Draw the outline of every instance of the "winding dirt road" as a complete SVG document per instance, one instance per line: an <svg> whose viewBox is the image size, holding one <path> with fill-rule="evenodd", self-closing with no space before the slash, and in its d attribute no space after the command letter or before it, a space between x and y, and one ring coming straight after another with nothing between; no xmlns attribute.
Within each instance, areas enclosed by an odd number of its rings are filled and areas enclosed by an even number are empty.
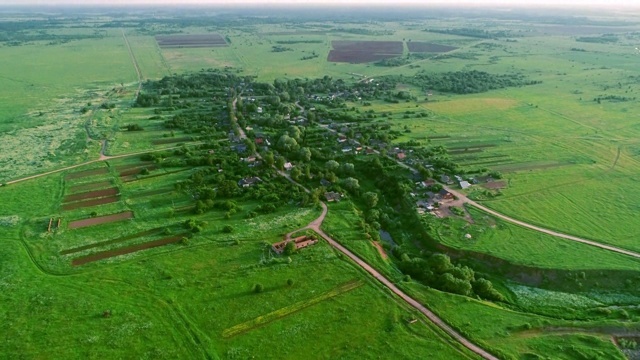
<svg viewBox="0 0 640 360"><path fill-rule="evenodd" d="M321 226L328 212L328 208L324 202L320 202L323 210L320 216L305 227L287 234L288 239L293 233L305 230L313 230L332 246L348 257L382 284L408 304L423 314L434 324L465 347L485 359L492 360L498 360L498 358L492 355L467 339L443 321L443 320L421 303L406 294L380 273L364 261L333 239L322 230ZM290 181L295 182L287 176Z"/></svg>

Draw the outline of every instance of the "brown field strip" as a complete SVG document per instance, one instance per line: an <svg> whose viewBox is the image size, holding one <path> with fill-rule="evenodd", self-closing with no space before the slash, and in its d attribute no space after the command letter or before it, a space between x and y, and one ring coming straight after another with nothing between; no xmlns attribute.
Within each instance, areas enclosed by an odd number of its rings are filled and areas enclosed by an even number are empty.
<svg viewBox="0 0 640 360"><path fill-rule="evenodd" d="M151 179L157 177L164 176L177 173L187 171L192 169L189 168L185 168L187 169L184 169L157 174L146 176L144 178L138 179L135 175L123 177L122 176L121 180L126 183L140 180L144 180Z"/></svg>
<svg viewBox="0 0 640 360"><path fill-rule="evenodd" d="M108 197L104 197L100 198L66 204L63 205L62 208L63 211L68 211L77 209L82 208L90 207L107 204L112 203L119 201L119 196L110 196Z"/></svg>
<svg viewBox="0 0 640 360"><path fill-rule="evenodd" d="M133 239L145 236L154 235L161 233L165 228L156 228L133 234L110 240L95 243L74 248L65 250L60 252L61 255L66 255L90 249L109 245L122 242Z"/></svg>
<svg viewBox="0 0 640 360"><path fill-rule="evenodd" d="M332 62L364 63L396 57L402 55L403 51L403 42L399 41L337 41L335 40L331 42L332 46L332 50L328 53L327 61Z"/></svg>
<svg viewBox="0 0 640 360"><path fill-rule="evenodd" d="M119 172L119 176L121 177L125 177L127 176L140 174L144 169L153 170L157 169L157 166L152 164L153 165L150 165L133 168Z"/></svg>
<svg viewBox="0 0 640 360"><path fill-rule="evenodd" d="M153 140L152 143L154 145L158 145L171 144L181 142L185 142L192 141L191 137L182 137L178 138L174 138L160 139Z"/></svg>
<svg viewBox="0 0 640 360"><path fill-rule="evenodd" d="M223 331L221 335L225 338L229 338L249 331L272 322L319 303L362 286L364 282L360 280L352 280L325 293L305 301L301 301L248 321L234 326Z"/></svg>
<svg viewBox="0 0 640 360"><path fill-rule="evenodd" d="M97 168L99 169L83 170L85 171L76 172L68 174L65 176L65 180L77 179L90 176L108 174L109 170L108 168Z"/></svg>
<svg viewBox="0 0 640 360"><path fill-rule="evenodd" d="M69 195L64 198L63 201L65 203L82 200L97 198L109 196L116 196L119 192L118 188L114 187L112 188L106 189L89 192L77 194Z"/></svg>
<svg viewBox="0 0 640 360"><path fill-rule="evenodd" d="M143 162L139 162L134 164L130 164L117 166L115 168L117 172L118 172L134 168L143 167L154 163L151 161L145 161Z"/></svg>
<svg viewBox="0 0 640 360"><path fill-rule="evenodd" d="M92 218L77 220L69 223L69 228L74 229L92 226L102 224L123 220L130 219L134 217L133 211L127 211L125 212L119 213L103 216Z"/></svg>
<svg viewBox="0 0 640 360"><path fill-rule="evenodd" d="M78 266L112 257L123 255L143 250L154 248L178 242L187 234L182 234L167 238L121 248L111 250L76 258L72 260L72 266Z"/></svg>
<svg viewBox="0 0 640 360"><path fill-rule="evenodd" d="M69 192L71 193L75 193L81 191L88 191L93 190L112 185L112 181L102 181L100 182L92 183L80 185L73 186L69 188Z"/></svg>

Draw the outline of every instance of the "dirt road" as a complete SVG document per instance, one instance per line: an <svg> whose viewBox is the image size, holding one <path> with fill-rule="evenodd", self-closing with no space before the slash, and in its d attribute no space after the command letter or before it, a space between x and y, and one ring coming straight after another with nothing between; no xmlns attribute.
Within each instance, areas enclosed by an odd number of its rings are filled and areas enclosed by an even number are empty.
<svg viewBox="0 0 640 360"><path fill-rule="evenodd" d="M434 324L465 347L485 359L498 360L496 357L474 344L448 325L440 318L425 306L402 291L389 280L368 264L350 251L341 245L322 230L321 226L328 212L328 208L324 202L321 202L322 212L320 216L305 227L294 231L286 235L289 237L294 233L305 230L313 230L332 246L348 257L382 284L408 304L423 314Z"/></svg>

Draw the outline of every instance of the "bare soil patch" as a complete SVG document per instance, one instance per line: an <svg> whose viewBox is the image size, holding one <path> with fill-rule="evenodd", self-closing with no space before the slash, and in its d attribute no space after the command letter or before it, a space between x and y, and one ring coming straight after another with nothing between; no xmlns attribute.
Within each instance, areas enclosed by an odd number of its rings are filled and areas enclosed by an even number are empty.
<svg viewBox="0 0 640 360"><path fill-rule="evenodd" d="M116 187L112 187L112 188L83 193L70 195L66 196L63 200L64 204L65 203L82 200L97 198L109 196L114 196L119 193L119 189Z"/></svg>
<svg viewBox="0 0 640 360"><path fill-rule="evenodd" d="M191 137L181 137L179 138L169 138L153 140L152 143L154 145L160 145L177 143L182 142L186 142L191 141Z"/></svg>
<svg viewBox="0 0 640 360"><path fill-rule="evenodd" d="M151 161L144 161L146 162L141 162L133 164L124 165L118 166L116 167L116 171L122 171L134 168L136 168L152 164L154 163Z"/></svg>
<svg viewBox="0 0 640 360"><path fill-rule="evenodd" d="M223 37L218 34L190 34L186 35L170 35L156 36L155 38L158 44L162 48L187 48L210 47L223 47L228 45Z"/></svg>
<svg viewBox="0 0 640 360"><path fill-rule="evenodd" d="M507 185L506 181L494 181L482 185L482 187L489 189L502 189L507 187Z"/></svg>
<svg viewBox="0 0 640 360"><path fill-rule="evenodd" d="M396 57L403 53L403 43L399 41L332 41L332 45L333 49L329 52L328 59L329 62L338 62L363 63L381 60Z"/></svg>
<svg viewBox="0 0 640 360"><path fill-rule="evenodd" d="M162 246L178 242L185 236L185 233L167 238L144 243L130 246L122 248L105 251L94 254L81 257L72 260L72 266L78 266L92 262L139 251Z"/></svg>
<svg viewBox="0 0 640 360"><path fill-rule="evenodd" d="M125 212L97 217L85 219L77 220L69 223L69 228L74 229L92 226L108 223L129 219L134 217L133 211L127 211Z"/></svg>
<svg viewBox="0 0 640 360"><path fill-rule="evenodd" d="M141 173L144 169L153 170L157 169L157 165L147 165L149 166L144 166L131 169L120 172L119 175L121 177L125 177L133 175L137 175Z"/></svg>
<svg viewBox="0 0 640 360"><path fill-rule="evenodd" d="M84 201L77 202L66 204L62 206L62 210L65 211L73 210L81 208L90 207L106 204L117 202L119 200L119 196L111 196L105 197Z"/></svg>
<svg viewBox="0 0 640 360"><path fill-rule="evenodd" d="M154 235L161 233L165 228L156 228L152 229L125 236L110 240L95 243L75 248L65 250L60 253L62 255L66 255L90 249L98 247L101 247L122 242L129 240L134 239L145 236Z"/></svg>
<svg viewBox="0 0 640 360"><path fill-rule="evenodd" d="M443 45L431 43L423 42L407 42L408 48L410 52L427 53L444 53L452 51L458 49L457 47Z"/></svg>
<svg viewBox="0 0 640 360"><path fill-rule="evenodd" d="M74 193L82 191L88 191L93 190L112 185L111 181L103 181L99 182L80 185L73 186L69 188L69 192Z"/></svg>
<svg viewBox="0 0 640 360"><path fill-rule="evenodd" d="M68 174L65 176L65 180L79 179L80 178L98 175L108 174L109 170L108 168L101 168L97 169L94 169L77 172L72 173Z"/></svg>

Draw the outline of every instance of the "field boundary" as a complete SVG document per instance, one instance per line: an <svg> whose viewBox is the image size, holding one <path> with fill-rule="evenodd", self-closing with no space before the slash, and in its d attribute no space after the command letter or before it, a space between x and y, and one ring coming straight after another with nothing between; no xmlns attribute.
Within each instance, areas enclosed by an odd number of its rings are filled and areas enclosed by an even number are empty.
<svg viewBox="0 0 640 360"><path fill-rule="evenodd" d="M227 339L232 337L252 330L259 327L280 319L306 308L355 289L363 285L365 281L359 280L352 280L324 293L306 301L302 301L274 311L262 316L253 319L224 330L222 333L223 338Z"/></svg>

